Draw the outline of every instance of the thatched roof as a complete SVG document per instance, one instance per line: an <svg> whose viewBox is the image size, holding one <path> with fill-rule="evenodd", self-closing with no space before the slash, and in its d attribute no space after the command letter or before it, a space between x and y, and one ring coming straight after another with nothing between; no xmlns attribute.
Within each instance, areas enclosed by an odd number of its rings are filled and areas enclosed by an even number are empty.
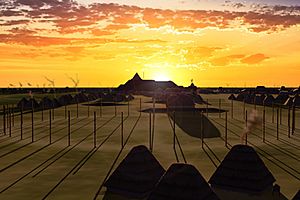
<svg viewBox="0 0 300 200"><path fill-rule="evenodd" d="M172 109L173 108L194 108L195 106L195 104L192 97L190 95L184 94L179 94L175 95L170 95L167 99L167 107Z"/></svg>
<svg viewBox="0 0 300 200"><path fill-rule="evenodd" d="M28 101L24 96L17 104L17 106L19 109L24 108L25 108L25 107L28 103Z"/></svg>
<svg viewBox="0 0 300 200"><path fill-rule="evenodd" d="M298 95L297 94L294 98L293 103L295 106L300 106L300 96Z"/></svg>
<svg viewBox="0 0 300 200"><path fill-rule="evenodd" d="M165 171L160 164L148 149L144 146L137 146L132 149L116 169L105 183L104 186L106 186L108 191L114 193L131 198L144 198L148 196L158 182L161 177Z"/></svg>
<svg viewBox="0 0 300 200"><path fill-rule="evenodd" d="M259 193L272 186L275 181L275 179L253 148L249 146L243 145L234 145L226 156L208 182L214 187L219 188L227 190L251 193Z"/></svg>
<svg viewBox="0 0 300 200"><path fill-rule="evenodd" d="M275 99L272 95L268 95L264 100L264 105L268 106L272 106L274 103Z"/></svg>
<svg viewBox="0 0 300 200"><path fill-rule="evenodd" d="M245 95L244 93L241 93L237 95L236 100L239 101L244 101Z"/></svg>
<svg viewBox="0 0 300 200"><path fill-rule="evenodd" d="M158 184L150 195L147 200L207 200L217 200L219 199L209 186L206 181L195 167L191 165L187 164L172 164L159 182Z"/></svg>
<svg viewBox="0 0 300 200"><path fill-rule="evenodd" d="M284 94L279 94L275 99L274 103L277 104L281 104L282 105L288 100L289 96L290 95Z"/></svg>
<svg viewBox="0 0 300 200"><path fill-rule="evenodd" d="M298 190L298 191L295 195L292 200L300 200L300 190Z"/></svg>
<svg viewBox="0 0 300 200"><path fill-rule="evenodd" d="M228 98L228 100L236 100L236 98L234 94L231 94Z"/></svg>

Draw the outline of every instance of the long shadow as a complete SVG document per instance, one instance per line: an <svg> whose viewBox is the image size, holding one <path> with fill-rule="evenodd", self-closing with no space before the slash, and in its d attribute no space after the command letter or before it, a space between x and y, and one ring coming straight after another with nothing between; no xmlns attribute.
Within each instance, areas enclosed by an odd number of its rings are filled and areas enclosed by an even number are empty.
<svg viewBox="0 0 300 200"><path fill-rule="evenodd" d="M176 111L175 114L175 122L177 125L179 127L185 132L192 137L201 138L201 129L203 128L203 134L203 138L214 138L222 136L220 132L217 128L203 113L202 117L204 118L201 118L201 114L200 112L186 111ZM170 116L174 121L174 117L171 113ZM201 122L203 119L203 123L202 123ZM203 124L203 127L202 128L202 124Z"/></svg>

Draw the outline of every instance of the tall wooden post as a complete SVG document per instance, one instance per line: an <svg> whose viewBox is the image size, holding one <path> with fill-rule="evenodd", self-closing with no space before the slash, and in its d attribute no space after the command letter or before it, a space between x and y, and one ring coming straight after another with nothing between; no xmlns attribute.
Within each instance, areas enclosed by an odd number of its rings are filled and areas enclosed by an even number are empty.
<svg viewBox="0 0 300 200"><path fill-rule="evenodd" d="M208 118L208 108L209 100L207 98L206 110L206 114Z"/></svg>
<svg viewBox="0 0 300 200"><path fill-rule="evenodd" d="M23 138L23 105L21 108L20 121L20 129L21 133L20 131L21 141Z"/></svg>
<svg viewBox="0 0 300 200"><path fill-rule="evenodd" d="M246 109L245 113L246 111L245 118L245 125L247 131L248 123L248 112ZM248 131L245 136L245 145L247 145L248 141Z"/></svg>
<svg viewBox="0 0 300 200"><path fill-rule="evenodd" d="M9 117L8 115L9 119L9 137L11 137L12 131L12 112L10 107L9 110Z"/></svg>
<svg viewBox="0 0 300 200"><path fill-rule="evenodd" d="M151 112L149 112L149 148L152 153L152 137L151 128L152 124L151 126L152 118L151 120L152 116L151 118Z"/></svg>
<svg viewBox="0 0 300 200"><path fill-rule="evenodd" d="M124 131L123 116L123 112L121 112L121 150L124 146Z"/></svg>
<svg viewBox="0 0 300 200"><path fill-rule="evenodd" d="M64 108L64 114L66 120L67 118L67 105L65 105Z"/></svg>
<svg viewBox="0 0 300 200"><path fill-rule="evenodd" d="M6 135L6 108L4 104L3 106L3 127L4 135Z"/></svg>
<svg viewBox="0 0 300 200"><path fill-rule="evenodd" d="M274 123L274 104L272 104L272 123Z"/></svg>
<svg viewBox="0 0 300 200"><path fill-rule="evenodd" d="M294 135L295 129L296 128L295 126L296 118L295 120L296 116L296 112L295 105L293 105L292 110L292 135Z"/></svg>
<svg viewBox="0 0 300 200"><path fill-rule="evenodd" d="M290 107L288 107L288 118L287 122L288 126L288 136L290 139Z"/></svg>
<svg viewBox="0 0 300 200"><path fill-rule="evenodd" d="M70 121L71 123L70 116L70 111L68 111L68 146L72 145L71 144L71 124Z"/></svg>
<svg viewBox="0 0 300 200"><path fill-rule="evenodd" d="M96 124L96 113L94 110L94 127L93 131L94 135L94 147L95 149L97 144L97 140L96 129L97 131Z"/></svg>
<svg viewBox="0 0 300 200"><path fill-rule="evenodd" d="M263 127L263 141L265 144L265 133L266 127L265 126L266 122L265 124L266 121L265 110L263 112L263 121L262 119Z"/></svg>
<svg viewBox="0 0 300 200"><path fill-rule="evenodd" d="M76 112L77 110L76 115L77 119L79 116L79 109L78 100L75 102L77 102L76 105Z"/></svg>
<svg viewBox="0 0 300 200"><path fill-rule="evenodd" d="M233 98L231 101L231 117L233 120L234 114L233 111L234 113L233 102Z"/></svg>
<svg viewBox="0 0 300 200"><path fill-rule="evenodd" d="M202 150L204 147L204 118L203 111L201 111L201 144Z"/></svg>
<svg viewBox="0 0 300 200"><path fill-rule="evenodd" d="M175 127L175 119L176 121L175 116L175 110L173 113L173 147L174 153L176 148L175 144L176 140L175 141L176 136Z"/></svg>
<svg viewBox="0 0 300 200"><path fill-rule="evenodd" d="M12 125L14 128L15 116L14 109L14 105L12 105Z"/></svg>
<svg viewBox="0 0 300 200"><path fill-rule="evenodd" d="M228 145L228 140L227 142L228 138L228 113L226 110L225 115L225 147L229 146Z"/></svg>
<svg viewBox="0 0 300 200"><path fill-rule="evenodd" d="M117 116L117 110L116 101L114 101L114 108L115 116Z"/></svg>
<svg viewBox="0 0 300 200"><path fill-rule="evenodd" d="M279 140L279 108L277 108L277 112L276 123L277 124L276 127L276 132L277 140Z"/></svg>
<svg viewBox="0 0 300 200"><path fill-rule="evenodd" d="M55 119L55 108L53 103L52 105L52 116L53 122Z"/></svg>
<svg viewBox="0 0 300 200"><path fill-rule="evenodd" d="M31 116L32 128L31 126L32 130L32 142L34 142L34 113L33 106L31 112Z"/></svg>
<svg viewBox="0 0 300 200"><path fill-rule="evenodd" d="M154 140L155 126L155 118L156 112L155 108L156 100L154 97L153 104L153 108L152 123L152 128L151 132L152 130L152 135L151 139L152 139L151 143L152 147L152 152L154 148Z"/></svg>
<svg viewBox="0 0 300 200"><path fill-rule="evenodd" d="M219 99L219 118L221 118L221 99Z"/></svg>
<svg viewBox="0 0 300 200"><path fill-rule="evenodd" d="M102 117L102 97L100 100L100 117Z"/></svg>
<svg viewBox="0 0 300 200"><path fill-rule="evenodd" d="M50 108L49 110L49 144L53 143L52 142L52 113Z"/></svg>
<svg viewBox="0 0 300 200"><path fill-rule="evenodd" d="M282 107L280 105L280 125L282 125Z"/></svg>

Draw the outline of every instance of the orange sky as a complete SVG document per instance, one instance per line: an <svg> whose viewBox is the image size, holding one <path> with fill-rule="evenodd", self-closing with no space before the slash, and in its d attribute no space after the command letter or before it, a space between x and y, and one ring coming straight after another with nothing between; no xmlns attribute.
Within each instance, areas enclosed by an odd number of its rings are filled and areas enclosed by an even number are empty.
<svg viewBox="0 0 300 200"><path fill-rule="evenodd" d="M245 10L239 10L223 11L219 9L214 11L196 9L192 10L176 10L144 8L137 6L131 6L115 4L89 4L82 5L72 1L44 0L39 1L29 0L0 1L0 87L6 87L10 84L19 87L19 82L25 86L29 83L35 86L49 85L44 76L55 80L55 86L73 86L72 81L67 77L75 77L77 73L80 80L79 86L95 86L108 87L117 86L132 77L136 71L147 79L154 79L161 80L170 79L181 85L188 86L192 78L197 86L201 87L212 86L254 86L258 85L277 86L285 85L298 87L300 83L300 8L295 6L271 6Z"/></svg>

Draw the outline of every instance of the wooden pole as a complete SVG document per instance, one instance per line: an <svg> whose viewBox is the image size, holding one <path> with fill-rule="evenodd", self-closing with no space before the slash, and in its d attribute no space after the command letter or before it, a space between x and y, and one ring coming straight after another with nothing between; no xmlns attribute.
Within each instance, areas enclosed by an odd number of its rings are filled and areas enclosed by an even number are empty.
<svg viewBox="0 0 300 200"><path fill-rule="evenodd" d="M121 150L124 146L124 131L123 116L123 112L121 112Z"/></svg>
<svg viewBox="0 0 300 200"><path fill-rule="evenodd" d="M77 113L76 114L77 119L79 115L79 109L78 100L75 102L77 102L76 109Z"/></svg>
<svg viewBox="0 0 300 200"><path fill-rule="evenodd" d="M293 105L292 110L292 135L294 135L295 130L295 126L296 118L295 120L296 116L296 112L295 105Z"/></svg>
<svg viewBox="0 0 300 200"><path fill-rule="evenodd" d="M152 116L151 118L151 112L149 112L149 148L152 153L152 142L151 144L152 139L151 128L152 124L151 126L152 118L151 120Z"/></svg>
<svg viewBox="0 0 300 200"><path fill-rule="evenodd" d="M282 107L280 105L280 125L282 125Z"/></svg>
<svg viewBox="0 0 300 200"><path fill-rule="evenodd" d="M277 108L277 112L276 123L277 124L276 128L276 132L277 140L279 140L279 108Z"/></svg>
<svg viewBox="0 0 300 200"><path fill-rule="evenodd" d="M11 137L12 133L12 112L10 107L9 109L9 137Z"/></svg>
<svg viewBox="0 0 300 200"><path fill-rule="evenodd" d="M272 123L274 123L274 104L272 104Z"/></svg>
<svg viewBox="0 0 300 200"><path fill-rule="evenodd" d="M94 110L94 148L96 148L97 143L96 139L97 141L97 137L96 132L97 129L96 126L97 128L96 123L96 113Z"/></svg>
<svg viewBox="0 0 300 200"><path fill-rule="evenodd" d="M233 111L234 113L233 102L233 98L231 101L231 116L232 120L234 116Z"/></svg>
<svg viewBox="0 0 300 200"><path fill-rule="evenodd" d="M15 116L14 111L14 105L12 105L12 126L14 127Z"/></svg>
<svg viewBox="0 0 300 200"><path fill-rule="evenodd" d="M33 106L31 112L31 116L32 128L31 126L32 130L32 142L34 142L34 111Z"/></svg>
<svg viewBox="0 0 300 200"><path fill-rule="evenodd" d="M3 106L3 127L4 135L6 135L6 108L4 104Z"/></svg>
<svg viewBox="0 0 300 200"><path fill-rule="evenodd" d="M248 124L248 112L246 109L245 113L246 111L245 118L245 124L247 130ZM248 141L248 131L245 136L245 145L247 145Z"/></svg>
<svg viewBox="0 0 300 200"><path fill-rule="evenodd" d="M117 116L117 112L116 101L114 101L114 106L115 116Z"/></svg>
<svg viewBox="0 0 300 200"><path fill-rule="evenodd" d="M52 140L52 121L51 123L52 119L52 112L50 108L49 111L49 144L51 144Z"/></svg>
<svg viewBox="0 0 300 200"><path fill-rule="evenodd" d="M204 118L203 111L201 111L201 144L202 150L204 147Z"/></svg>
<svg viewBox="0 0 300 200"><path fill-rule="evenodd" d="M154 97L153 105L153 109L152 124L152 135L151 139L152 139L151 143L152 147L152 152L154 148L154 140L155 126L155 111L156 113L155 108L156 100Z"/></svg>
<svg viewBox="0 0 300 200"><path fill-rule="evenodd" d="M221 99L219 99L219 118L221 118Z"/></svg>
<svg viewBox="0 0 300 200"><path fill-rule="evenodd" d="M265 144L265 131L266 130L265 123L266 125L265 121L266 123L265 111L264 109L263 114L263 121L262 119L263 127L263 141Z"/></svg>
<svg viewBox="0 0 300 200"><path fill-rule="evenodd" d="M23 105L21 108L20 121L20 130L21 132L20 131L21 139L22 141L23 137Z"/></svg>
<svg viewBox="0 0 300 200"><path fill-rule="evenodd" d="M206 114L208 118L208 105L209 101L208 103L209 100L207 98L206 110Z"/></svg>
<svg viewBox="0 0 300 200"><path fill-rule="evenodd" d="M290 107L288 107L288 122L287 120L288 126L288 136L290 139Z"/></svg>
<svg viewBox="0 0 300 200"><path fill-rule="evenodd" d="M7 114L6 119L7 117L6 122L6 126L9 132L9 121L10 109L8 104L7 106Z"/></svg>
<svg viewBox="0 0 300 200"><path fill-rule="evenodd" d="M100 117L102 117L102 97L100 100Z"/></svg>
<svg viewBox="0 0 300 200"><path fill-rule="evenodd" d="M53 122L55 119L55 111L54 104L52 104L52 116Z"/></svg>
<svg viewBox="0 0 300 200"><path fill-rule="evenodd" d="M127 103L128 104L127 107L127 114L129 117L130 113L130 108L129 99Z"/></svg>
<svg viewBox="0 0 300 200"><path fill-rule="evenodd" d="M175 141L176 136L175 127L175 110L173 113L173 145L174 153L176 148L175 144L176 140Z"/></svg>
<svg viewBox="0 0 300 200"><path fill-rule="evenodd" d="M226 110L225 115L225 147L229 146L228 145L228 140L227 142L228 138L228 113Z"/></svg>
<svg viewBox="0 0 300 200"><path fill-rule="evenodd" d="M68 146L72 145L71 144L71 127L70 120L71 122L70 117L70 111L68 111Z"/></svg>

